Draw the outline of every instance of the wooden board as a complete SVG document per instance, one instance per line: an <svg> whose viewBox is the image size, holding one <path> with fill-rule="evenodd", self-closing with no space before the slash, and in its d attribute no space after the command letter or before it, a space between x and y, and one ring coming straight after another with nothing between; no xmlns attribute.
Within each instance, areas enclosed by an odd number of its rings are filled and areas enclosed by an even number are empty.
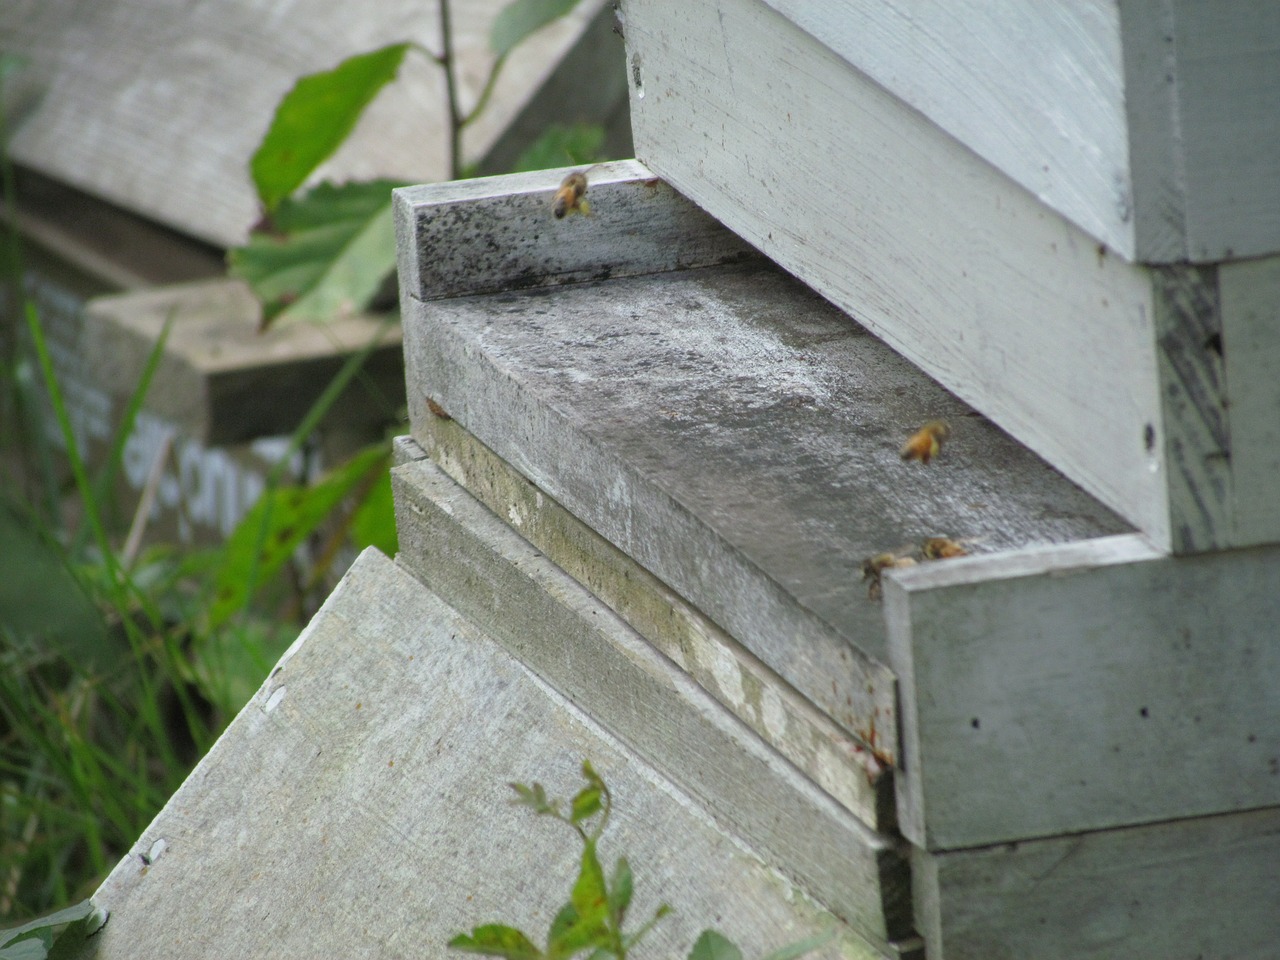
<svg viewBox="0 0 1280 960"><path fill-rule="evenodd" d="M641 164L627 159L586 168L590 216L570 215L559 221L552 214L552 202L564 177L576 168L555 169L406 188L394 192L400 289L405 302L670 271L754 258L753 249L670 188Z"/></svg>
<svg viewBox="0 0 1280 960"><path fill-rule="evenodd" d="M893 835L874 832L805 777L579 583L547 559L427 459L399 466L392 473L402 565L460 612L682 790L785 875L796 878L811 895L877 943L910 934L909 879L905 860Z"/></svg>
<svg viewBox="0 0 1280 960"><path fill-rule="evenodd" d="M1280 5L1214 5L1192 0L1119 0L1139 259L1157 262L1208 262L1265 255L1280 252L1280 182L1273 173L1280 139Z"/></svg>
<svg viewBox="0 0 1280 960"><path fill-rule="evenodd" d="M900 682L903 736L902 766L897 775L900 829L913 843L930 850L966 847L1280 804L1280 714L1275 705L1280 676L1280 646L1274 642L1280 615L1280 547L1267 547L1182 557L1160 557L1139 537L1113 537L1089 543L957 560L890 573L885 598L891 664Z"/></svg>
<svg viewBox="0 0 1280 960"><path fill-rule="evenodd" d="M34 169L222 247L241 242L259 214L247 167L281 97L301 75L334 67L342 58L394 42L413 40L439 50L438 5L411 0L382 0L357 7L316 0L279 5L261 0L219 0L189 5L150 0L86 3L75 0L23 0L6 11L6 48L23 51L31 65L7 87L20 108L11 146L14 158ZM448 139L445 130L445 90L440 69L421 54L410 54L397 81L374 102L351 138L316 175L337 180L389 177L411 182L447 179ZM511 54L485 113L467 131L465 158L478 161L527 105L594 16L611 16L603 0L587 0L564 20L548 28ZM463 109L477 99L493 58L487 47L489 26L503 1L452 5ZM576 105L548 104L547 120L577 117Z"/></svg>
<svg viewBox="0 0 1280 960"><path fill-rule="evenodd" d="M117 399L131 396L167 325L171 324L146 400L146 408L200 443L216 445L291 434L349 357L376 342L361 374L335 403L325 422L327 429L347 430L370 443L393 418L403 401L403 366L400 327L394 316L358 314L323 324L296 324L260 332L261 307L242 281L222 278L96 298L87 305L82 349L96 360L88 374L95 384Z"/></svg>
<svg viewBox="0 0 1280 960"><path fill-rule="evenodd" d="M1273 960L1280 937L1280 809L1272 809L942 854L916 853L913 864L917 902L917 924L925 936L929 960L1076 960L1101 957L1131 960Z"/></svg>
<svg viewBox="0 0 1280 960"><path fill-rule="evenodd" d="M452 419L433 417L419 425L418 433L428 445L426 453L412 438L399 438L396 449L430 457L437 465L556 564L587 587L643 637L851 813L877 832L895 829L896 815L891 770L867 747L845 731L695 607L573 515L477 441Z"/></svg>
<svg viewBox="0 0 1280 960"><path fill-rule="evenodd" d="M1225 369L1224 375L1229 401L1227 415L1230 431L1230 470L1233 501L1231 539L1234 543L1280 542L1280 339L1280 258L1272 258L1219 265L1217 273Z"/></svg>
<svg viewBox="0 0 1280 960"><path fill-rule="evenodd" d="M1158 373L1153 341L1153 294L1148 272L1110 253L919 114L911 110L759 0L721 0L691 7L675 0L624 4L637 156L680 191L837 305L1163 545L1170 542Z"/></svg>
<svg viewBox="0 0 1280 960"><path fill-rule="evenodd" d="M820 4L797 0L763 1L867 76L1096 239L1130 260L1137 259L1118 4L1110 2L996 5L980 0L832 0ZM846 118L833 110L830 123L841 124Z"/></svg>
<svg viewBox="0 0 1280 960"><path fill-rule="evenodd" d="M1272 162L1280 142L1280 9L1272 5L1220 8L1194 0L1097 0L1085 3L1028 5L1012 10L975 0L909 2L764 0L767 4L863 74L1096 239L1128 259L1148 263L1203 262L1280 253L1280 191ZM832 128L846 124L848 117L834 110L827 121Z"/></svg>
<svg viewBox="0 0 1280 960"><path fill-rule="evenodd" d="M509 804L509 781L542 782L552 797L565 798L580 786L579 766L587 756L612 789L616 809L599 847L607 871L625 854L635 875L631 923L642 923L663 900L676 907L644 945L656 955L683 956L702 927L715 926L747 949L766 950L831 927L838 935L819 955L830 960L886 960L899 954L870 946L710 819L696 804L397 565L370 549L362 556L256 694L94 895L112 916L86 952L103 960L183 960L244 956L300 960L330 955L359 960L448 956L447 939L482 923L506 921L542 939L578 872L581 847L569 828Z"/></svg>

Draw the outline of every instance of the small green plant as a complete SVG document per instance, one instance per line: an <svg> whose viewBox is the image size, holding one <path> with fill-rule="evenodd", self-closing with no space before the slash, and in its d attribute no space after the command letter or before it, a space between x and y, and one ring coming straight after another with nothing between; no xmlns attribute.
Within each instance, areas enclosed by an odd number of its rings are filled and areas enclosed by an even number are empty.
<svg viewBox="0 0 1280 960"><path fill-rule="evenodd" d="M264 214L245 245L228 252L229 272L247 281L263 305L263 327L302 321L323 322L367 308L384 288L395 265L395 241L392 220L391 189L405 184L388 180L319 185L303 191L306 180L345 141L368 105L396 76L407 55L416 52L438 65L445 75L452 179L467 175L461 156L462 133L484 112L507 57L532 33L570 12L580 0L514 0L495 17L489 43L495 58L477 101L465 112L460 104L449 0L440 0L442 48L438 53L412 42L397 43L347 58L332 69L301 77L280 102L270 126L249 166ZM595 161L603 139L602 130L553 126L523 155L556 164Z"/></svg>
<svg viewBox="0 0 1280 960"><path fill-rule="evenodd" d="M576 834L582 845L579 873L568 899L550 924L544 947L539 947L529 936L517 928L497 923L484 924L451 939L447 945L456 950L516 960L565 960L586 953L591 960L624 959L672 908L662 903L648 920L630 932L623 929L635 882L627 858L619 857L607 878L596 847L612 813L612 795L603 780L586 759L581 767L585 786L567 803L549 799L542 784L510 783L517 796L512 802L564 823ZM740 949L716 930L707 929L698 937L688 955L688 960L743 960ZM834 930L793 943L768 955L764 960L793 960L833 939Z"/></svg>
<svg viewBox="0 0 1280 960"><path fill-rule="evenodd" d="M0 960L45 960L49 957L58 958L72 956L75 948L99 931L108 919L107 912L95 906L90 898L75 905L8 930L0 930ZM62 930L54 936L59 926Z"/></svg>

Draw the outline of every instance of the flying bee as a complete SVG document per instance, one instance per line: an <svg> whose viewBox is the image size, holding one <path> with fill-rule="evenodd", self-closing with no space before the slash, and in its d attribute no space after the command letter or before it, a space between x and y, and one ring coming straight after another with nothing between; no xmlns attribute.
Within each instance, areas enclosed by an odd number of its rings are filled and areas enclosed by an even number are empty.
<svg viewBox="0 0 1280 960"><path fill-rule="evenodd" d="M932 537L923 541L921 548L923 556L928 560L936 560L967 556L968 551L961 542L945 537Z"/></svg>
<svg viewBox="0 0 1280 960"><path fill-rule="evenodd" d="M586 171L574 171L567 175L563 180L553 199L552 209L554 217L562 220L568 213L579 212L586 215L590 213L590 207L585 197L588 186Z"/></svg>
<svg viewBox="0 0 1280 960"><path fill-rule="evenodd" d="M925 424L905 442L899 453L903 460L918 460L927 465L939 452L943 442L950 436L950 427L944 420L934 420Z"/></svg>
<svg viewBox="0 0 1280 960"><path fill-rule="evenodd" d="M882 595L882 586L881 579L883 571L887 569L898 569L915 566L917 562L909 549L879 553L864 560L862 566L863 580L868 583L868 600L879 600Z"/></svg>

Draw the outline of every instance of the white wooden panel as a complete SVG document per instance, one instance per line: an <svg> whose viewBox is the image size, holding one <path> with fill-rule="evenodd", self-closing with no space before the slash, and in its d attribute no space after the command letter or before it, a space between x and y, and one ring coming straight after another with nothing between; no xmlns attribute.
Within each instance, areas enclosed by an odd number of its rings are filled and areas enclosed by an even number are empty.
<svg viewBox="0 0 1280 960"><path fill-rule="evenodd" d="M1179 557L1158 557L1140 537L1114 537L1083 544L954 560L887 575L885 597L891 664L900 681L903 738L898 787L901 830L915 843L933 851L1280 804L1280 716L1275 693L1280 684L1280 548L1272 547Z"/></svg>
<svg viewBox="0 0 1280 960"><path fill-rule="evenodd" d="M797 275L1162 545L1170 539L1149 277L1145 270L1115 257L947 135L758 0L722 0L691 6L675 0L624 3L636 148L641 161L781 265Z"/></svg>
<svg viewBox="0 0 1280 960"><path fill-rule="evenodd" d="M1115 0L994 5L983 0L826 0L764 0L896 97L914 108L1092 236L1131 260L1135 255L1119 14ZM830 123L844 124L844 115L833 111Z"/></svg>
<svg viewBox="0 0 1280 960"><path fill-rule="evenodd" d="M1273 809L943 854L916 853L913 864L918 929L925 935L929 960L1079 960L1083 958L1123 958L1127 960L1274 960L1280 937L1280 810Z"/></svg>
<svg viewBox="0 0 1280 960"><path fill-rule="evenodd" d="M221 246L239 242L259 216L247 166L282 96L300 75L333 67L341 58L392 42L414 40L439 50L437 5L416 0L384 0L358 5L306 0L283 4L261 0L214 0L193 4L154 0L86 3L81 0L19 0L5 4L6 48L23 51L32 65L15 79L23 107L11 146L13 157L32 168ZM413 182L448 178L445 92L440 69L420 54L409 55L398 80L376 100L349 140L319 174L338 180L384 176ZM588 0L565 20L548 28L512 53L486 112L467 130L467 159L479 159L517 116L604 2ZM492 58L486 45L489 27L503 1L453 3L460 85L465 109L478 97Z"/></svg>
<svg viewBox="0 0 1280 960"><path fill-rule="evenodd" d="M1224 264L1218 268L1219 291L1222 319L1222 343L1226 366L1226 383L1230 392L1231 464L1234 504L1232 539L1237 543L1280 542L1280 257L1263 260Z"/></svg>

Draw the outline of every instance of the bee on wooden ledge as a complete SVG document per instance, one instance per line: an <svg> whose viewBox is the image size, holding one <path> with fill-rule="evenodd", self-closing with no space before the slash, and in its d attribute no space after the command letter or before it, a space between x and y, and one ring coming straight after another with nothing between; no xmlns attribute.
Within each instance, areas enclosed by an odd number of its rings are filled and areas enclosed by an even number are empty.
<svg viewBox="0 0 1280 960"><path fill-rule="evenodd" d="M590 209L586 196L588 185L586 171L574 171L567 175L563 180L553 199L552 212L556 219L562 219L568 214L575 212L590 215Z"/></svg>
<svg viewBox="0 0 1280 960"><path fill-rule="evenodd" d="M903 460L918 460L927 465L939 452L943 443L950 435L950 425L943 420L934 420L925 424L907 440L901 449L900 454Z"/></svg>

